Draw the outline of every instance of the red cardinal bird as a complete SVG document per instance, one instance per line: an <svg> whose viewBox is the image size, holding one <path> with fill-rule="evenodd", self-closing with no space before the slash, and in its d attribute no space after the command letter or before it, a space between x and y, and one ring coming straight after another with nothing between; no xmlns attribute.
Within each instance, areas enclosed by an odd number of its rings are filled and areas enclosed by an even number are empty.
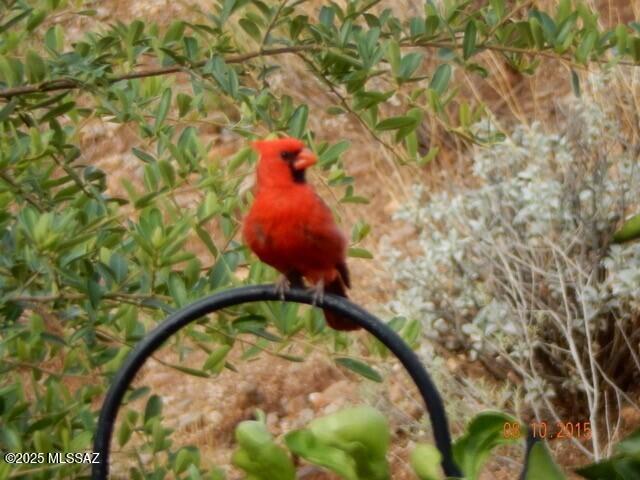
<svg viewBox="0 0 640 480"><path fill-rule="evenodd" d="M350 287L349 274L346 263L346 239L337 226L328 207L305 180L305 170L317 162L315 155L299 140L292 137L270 140L255 141L252 146L261 154L257 169L257 188L254 202L244 222L243 235L246 243L261 260L275 268L284 276L278 287L283 290L288 284L297 287L304 286L303 278L315 286L319 296L324 291L346 297L346 289ZM325 309L324 313L328 324L336 330L356 330L359 326Z"/></svg>

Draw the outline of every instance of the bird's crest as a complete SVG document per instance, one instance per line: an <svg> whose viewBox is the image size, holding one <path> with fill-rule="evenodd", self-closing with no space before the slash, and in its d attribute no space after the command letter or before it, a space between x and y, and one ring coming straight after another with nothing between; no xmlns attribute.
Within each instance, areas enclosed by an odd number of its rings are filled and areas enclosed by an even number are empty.
<svg viewBox="0 0 640 480"><path fill-rule="evenodd" d="M304 148L304 143L299 139L291 137L286 137L284 138L280 138L256 140L251 143L252 148L264 155L277 154L282 152L299 151Z"/></svg>

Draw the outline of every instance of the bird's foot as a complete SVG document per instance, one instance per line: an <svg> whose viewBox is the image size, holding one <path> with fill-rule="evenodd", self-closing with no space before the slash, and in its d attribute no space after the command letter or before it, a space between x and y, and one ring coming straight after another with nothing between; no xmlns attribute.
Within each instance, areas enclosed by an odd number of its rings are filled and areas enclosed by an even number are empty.
<svg viewBox="0 0 640 480"><path fill-rule="evenodd" d="M285 293L290 290L291 284L288 278L284 275L280 275L275 283L275 291L279 296L281 300L284 300Z"/></svg>
<svg viewBox="0 0 640 480"><path fill-rule="evenodd" d="M313 293L312 305L315 306L324 302L324 280L321 280L308 290Z"/></svg>

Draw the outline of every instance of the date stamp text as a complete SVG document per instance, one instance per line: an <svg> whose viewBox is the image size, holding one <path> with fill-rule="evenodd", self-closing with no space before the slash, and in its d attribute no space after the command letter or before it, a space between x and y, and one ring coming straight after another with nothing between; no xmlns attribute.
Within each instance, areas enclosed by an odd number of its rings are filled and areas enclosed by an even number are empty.
<svg viewBox="0 0 640 480"><path fill-rule="evenodd" d="M562 421L554 422L540 421L538 422L530 422L528 425L529 430L534 438L550 440L574 439L579 440L590 440L592 434L590 421ZM503 434L504 438L515 439L522 438L527 435L526 427L518 422L505 422L503 426Z"/></svg>

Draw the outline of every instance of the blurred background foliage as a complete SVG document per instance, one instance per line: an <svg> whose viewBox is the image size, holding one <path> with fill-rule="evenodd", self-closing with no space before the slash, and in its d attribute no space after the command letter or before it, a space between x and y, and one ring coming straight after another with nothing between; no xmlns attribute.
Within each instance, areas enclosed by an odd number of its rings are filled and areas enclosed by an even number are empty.
<svg viewBox="0 0 640 480"><path fill-rule="evenodd" d="M317 99L290 94L283 71L294 64L310 74L304 80L332 96L320 106L325 119L351 118L364 132L373 148L383 151L391 173L368 179L383 191L404 175L433 165L446 144L489 147L506 139L503 128L477 128L478 122L492 117L483 102L460 96L462 85L455 72L479 79L491 78L493 66L482 55L496 54L514 75L532 75L544 60L560 62L576 95L581 93L581 72L591 64L607 69L640 62L640 23L604 26L588 3L563 0L549 10L539 9L531 2L427 1L412 15L400 14L377 0L310 5L303 0L272 2L232 0L189 6L186 16L157 23L144 17L106 22L96 2L65 0L1 0L0 5L0 207L0 451L79 451L90 447L97 411L109 380L135 342L173 310L216 291L239 284L269 282L275 273L251 258L237 236L244 209L251 200L250 175L256 160L246 140L275 132L301 137L317 152L322 173L313 180L334 196L336 206L374 202L346 169L342 156L360 154L347 140L326 135L335 126L319 124ZM328 345L338 364L377 381L381 374L358 355L351 355L354 338L326 330L320 313L294 305L260 304L229 309L184 330L170 343L176 360L155 359L181 374L209 378L236 367L228 355L237 341L246 347L237 362L265 353L298 362L309 352L291 340L300 333L312 344ZM140 440L127 478L164 478L171 470L176 478L220 478L220 471L201 459L197 448L173 446L169 429L162 425L162 401L143 386L131 391L126 402L147 398L144 414L125 406L115 448L124 450L134 434ZM0 462L0 478L76 478L88 472L84 465L10 466ZM90 134L99 122L102 136L134 136L136 145L125 152L113 152L112 164L94 165ZM352 228L350 256L365 259L374 257L365 241L374 229L363 212ZM391 323L416 348L421 341L422 319L397 317ZM199 367L182 365L183 356L196 349L207 355ZM378 343L368 341L363 355L385 356ZM230 141L231 149L212 139L212 132ZM134 170L120 168L123 157ZM630 226L617 238L627 240Z"/></svg>

